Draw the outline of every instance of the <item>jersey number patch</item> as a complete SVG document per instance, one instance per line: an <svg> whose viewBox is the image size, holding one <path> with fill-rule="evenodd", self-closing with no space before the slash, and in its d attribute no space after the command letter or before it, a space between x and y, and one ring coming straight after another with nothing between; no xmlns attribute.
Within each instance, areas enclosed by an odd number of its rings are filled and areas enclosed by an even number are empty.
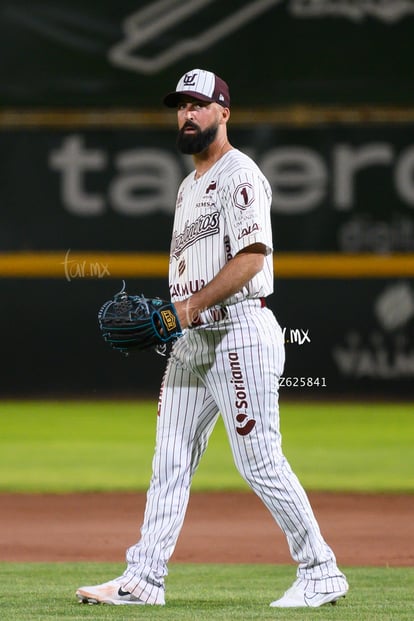
<svg viewBox="0 0 414 621"><path fill-rule="evenodd" d="M254 191L253 186L249 183L243 183L238 186L235 191L233 196L235 205L240 209L243 210L247 209L252 203L254 200Z"/></svg>

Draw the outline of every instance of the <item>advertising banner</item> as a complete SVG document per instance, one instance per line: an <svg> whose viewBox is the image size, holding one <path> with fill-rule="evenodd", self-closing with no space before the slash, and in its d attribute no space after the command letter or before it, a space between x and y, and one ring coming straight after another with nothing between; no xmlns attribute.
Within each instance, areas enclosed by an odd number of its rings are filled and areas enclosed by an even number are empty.
<svg viewBox="0 0 414 621"><path fill-rule="evenodd" d="M275 312L284 333L286 362L280 388L281 398L322 399L333 396L349 400L365 396L373 398L414 399L414 279L336 280L290 280L276 279L275 293L268 299L269 307ZM121 279L85 279L81 275L70 280L26 279L0 281L1 296L0 317L2 324L11 328L3 330L2 343L3 368L0 383L0 397L29 396L69 396L92 398L144 396L157 398L166 359L149 350L126 357L112 350L102 338L98 329L97 316L100 305L122 287ZM128 290L149 295L168 296L167 279L128 279Z"/></svg>
<svg viewBox="0 0 414 621"><path fill-rule="evenodd" d="M286 361L284 377L281 383L281 391L285 394L320 397L333 392L350 398L364 394L371 397L392 396L399 398L414 397L414 279L378 279L369 281L345 280L282 281L277 285L272 304L285 333Z"/></svg>
<svg viewBox="0 0 414 621"><path fill-rule="evenodd" d="M192 170L192 158L179 154L175 146L176 131L173 112L170 125L99 129L69 128L4 129L1 133L0 156L2 161L0 191L0 251L94 250L168 252L177 190L182 178ZM232 144L251 154L270 181L273 193L272 214L275 250L281 252L414 253L414 124L374 125L368 124L291 127L262 123L254 126L230 125L229 131Z"/></svg>
<svg viewBox="0 0 414 621"><path fill-rule="evenodd" d="M0 106L130 106L146 108L155 106L184 72L197 67L212 69L230 82L234 104L240 106L273 106L295 102L412 104L414 100L412 37L414 18L414 0L175 0L125 0L121 2L85 0L46 0L40 3L29 0L3 0L0 11Z"/></svg>

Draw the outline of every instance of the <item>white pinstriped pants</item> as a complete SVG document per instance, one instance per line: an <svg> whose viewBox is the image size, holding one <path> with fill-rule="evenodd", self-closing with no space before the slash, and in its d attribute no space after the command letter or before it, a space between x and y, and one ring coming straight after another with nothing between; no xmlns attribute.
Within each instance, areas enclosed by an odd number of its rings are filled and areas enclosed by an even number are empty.
<svg viewBox="0 0 414 621"><path fill-rule="evenodd" d="M221 412L236 465L242 476L264 503L286 536L292 557L298 564L298 576L309 581L308 589L320 592L339 591L346 580L337 567L334 554L323 538L304 490L283 455L279 428L278 381L284 366L284 346L282 332L272 312L266 308L261 308L259 300L250 300L229 307L229 316L226 320L189 330L175 344L167 366L160 395L159 412L153 469L140 541L128 549L124 588L149 603L162 603L164 596L164 578L183 523L188 502L192 477L207 446L208 439Z"/></svg>

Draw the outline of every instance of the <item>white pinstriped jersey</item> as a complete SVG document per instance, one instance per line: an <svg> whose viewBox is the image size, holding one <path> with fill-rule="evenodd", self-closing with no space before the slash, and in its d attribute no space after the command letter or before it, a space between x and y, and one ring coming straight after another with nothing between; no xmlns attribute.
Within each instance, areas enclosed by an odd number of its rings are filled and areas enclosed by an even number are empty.
<svg viewBox="0 0 414 621"><path fill-rule="evenodd" d="M171 248L169 277L171 298L173 302L185 299L200 289L213 279L223 266L242 249L255 243L263 243L267 249L264 267L244 288L223 302L228 305L249 298L267 297L273 290L272 232L270 215L271 189L268 181L251 158L236 149L232 149L225 154L204 174L195 181L194 171L184 179L178 191Z"/></svg>

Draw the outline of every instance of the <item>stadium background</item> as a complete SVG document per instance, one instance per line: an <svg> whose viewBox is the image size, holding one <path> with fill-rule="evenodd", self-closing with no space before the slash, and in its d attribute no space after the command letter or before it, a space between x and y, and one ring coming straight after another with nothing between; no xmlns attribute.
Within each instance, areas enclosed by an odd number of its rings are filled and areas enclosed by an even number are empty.
<svg viewBox="0 0 414 621"><path fill-rule="evenodd" d="M190 164L175 151L175 115L162 108L161 98L183 72L198 66L212 69L229 81L233 100L230 136L234 145L249 151L268 174L274 193L275 293L269 301L285 331L287 360L281 407L284 451L309 494L321 526L350 580L351 594L337 609L342 620L381 621L412 619L413 513L414 237L414 106L413 0L152 0L115 2L87 0L3 0L0 6L0 317L2 324L0 391L0 606L5 620L78 619L92 610L79 611L73 593L80 584L105 581L123 570L124 548L136 539L151 469L157 392L165 360L153 354L124 359L109 349L98 335L97 308L126 280L130 290L167 296L168 252L176 187ZM166 610L144 610L153 619L271 619L275 612L267 604L293 580L294 569L283 537L235 469L220 420L193 484L188 516L171 564ZM312 378L313 386L293 387L295 377ZM331 607L318 611L320 619L332 618ZM111 618L111 610L99 610L99 618ZM288 616L303 621L302 609Z"/></svg>
<svg viewBox="0 0 414 621"><path fill-rule="evenodd" d="M266 0L251 2L144 2L42 1L3 1L0 16L0 132L1 173L0 250L1 322L10 328L2 336L3 358L8 361L1 376L0 396L95 396L156 394L164 362L156 356L138 355L134 361L123 359L107 349L97 332L96 313L101 303L120 287L124 276L131 291L167 295L168 252L176 187L191 163L175 150L175 115L161 107L162 96L186 70L200 65L221 74L230 84L233 104L230 136L234 145L251 152L270 178L274 194L272 211L275 247L275 293L269 301L285 330L287 354L286 377L320 377L319 385L283 389L299 396L412 396L414 371L414 111L412 31L414 15L407 3L314 2Z"/></svg>

